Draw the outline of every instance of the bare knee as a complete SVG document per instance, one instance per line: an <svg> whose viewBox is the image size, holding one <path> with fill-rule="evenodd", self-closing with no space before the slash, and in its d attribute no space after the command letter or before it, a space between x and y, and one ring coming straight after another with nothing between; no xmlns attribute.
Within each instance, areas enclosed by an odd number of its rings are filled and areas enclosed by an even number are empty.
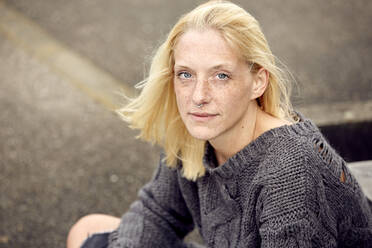
<svg viewBox="0 0 372 248"><path fill-rule="evenodd" d="M79 234L86 236L90 235L89 234L89 227L95 222L96 214L90 214L92 215L88 215L81 218L72 226L69 232L69 236Z"/></svg>
<svg viewBox="0 0 372 248"><path fill-rule="evenodd" d="M111 231L117 228L120 222L119 218L107 215L97 214L92 214L83 217L76 222L71 228L68 235L67 242L67 248L76 248L80 247L86 238L90 235L96 233L102 232Z"/></svg>
<svg viewBox="0 0 372 248"><path fill-rule="evenodd" d="M88 215L81 218L72 226L69 232L67 239L67 248L77 248L81 246L83 242L89 235L90 231L90 227L94 221L96 214L91 214L93 215Z"/></svg>

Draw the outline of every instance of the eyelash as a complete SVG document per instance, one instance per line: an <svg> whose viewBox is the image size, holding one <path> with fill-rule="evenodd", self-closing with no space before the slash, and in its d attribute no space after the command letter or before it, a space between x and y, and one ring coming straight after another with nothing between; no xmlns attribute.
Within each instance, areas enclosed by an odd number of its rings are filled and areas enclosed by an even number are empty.
<svg viewBox="0 0 372 248"><path fill-rule="evenodd" d="M177 77L180 79L190 79L188 78L182 77L182 75L186 74L190 74L188 75L192 76L192 74L184 71L177 73Z"/></svg>
<svg viewBox="0 0 372 248"><path fill-rule="evenodd" d="M180 71L182 72L177 73L177 77L182 80L186 80L191 78L192 76L192 74L188 72L184 71ZM229 74L225 73L220 72L222 73L218 73L214 76L218 77L219 75L223 75L224 77L223 79L219 78L218 79L222 81L225 81L231 79L231 76ZM186 74L190 75L191 76L187 78L182 76L182 75Z"/></svg>
<svg viewBox="0 0 372 248"><path fill-rule="evenodd" d="M227 80L232 78L227 74L225 73L219 73L216 75L218 78L218 75L223 75L226 77L223 79L219 79L222 80Z"/></svg>

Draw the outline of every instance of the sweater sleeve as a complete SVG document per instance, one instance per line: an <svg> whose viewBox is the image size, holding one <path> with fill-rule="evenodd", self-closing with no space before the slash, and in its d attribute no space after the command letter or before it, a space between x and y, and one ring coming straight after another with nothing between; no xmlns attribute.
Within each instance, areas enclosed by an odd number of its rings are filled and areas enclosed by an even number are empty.
<svg viewBox="0 0 372 248"><path fill-rule="evenodd" d="M144 186L138 193L138 199L131 206L128 212L123 215L121 222L117 230L111 235L109 248L130 248L139 247L143 248L150 247L154 248L159 247L163 248L172 247L193 247L192 244L184 244L183 239L194 227L192 217L187 208L179 187L177 177L177 170L169 168L161 161L151 181Z"/></svg>
<svg viewBox="0 0 372 248"><path fill-rule="evenodd" d="M270 159L269 166L267 166L267 176L264 188L262 191L262 201L261 210L258 218L259 224L259 231L261 239L261 247L284 247L288 248L293 247L299 247L303 248L312 247L337 247L336 238L336 226L333 226L332 216L322 214L328 211L326 205L320 204L318 191L323 187L319 185L322 183L321 175L317 167L313 165L314 161L313 158L308 156L309 150L298 142L295 141L286 146L282 146L274 156Z"/></svg>

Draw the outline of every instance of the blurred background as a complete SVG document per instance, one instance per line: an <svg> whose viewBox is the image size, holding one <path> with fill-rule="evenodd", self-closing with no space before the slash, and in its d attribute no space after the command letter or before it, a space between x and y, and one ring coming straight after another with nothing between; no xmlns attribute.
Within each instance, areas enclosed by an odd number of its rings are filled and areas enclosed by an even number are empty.
<svg viewBox="0 0 372 248"><path fill-rule="evenodd" d="M48 0L0 0L0 243L0 247L64 247L68 230L79 217L96 212L121 216L136 198L137 190L151 178L152 172L157 164L160 149L135 139L136 132L129 129L111 110L121 104L118 92L130 94L135 84L143 79L148 68L151 56L180 16L205 1L135 0ZM235 1L258 19L275 55L289 68L297 82L293 98L295 107L318 124L330 142L348 162L359 162L350 166L363 183L365 191L372 193L371 139L372 133L372 2L368 0L349 1L345 0L288 0L276 1L272 0L250 1ZM198 236L194 233L188 238L198 240Z"/></svg>

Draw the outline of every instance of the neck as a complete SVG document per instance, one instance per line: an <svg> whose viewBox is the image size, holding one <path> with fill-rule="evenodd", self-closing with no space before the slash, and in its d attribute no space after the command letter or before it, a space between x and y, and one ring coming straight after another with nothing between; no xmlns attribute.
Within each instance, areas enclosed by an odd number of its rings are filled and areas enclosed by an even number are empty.
<svg viewBox="0 0 372 248"><path fill-rule="evenodd" d="M227 133L218 138L209 141L213 147L215 151L216 158L219 166L225 163L228 159L241 150L247 145L251 142L256 139L258 135L256 131L257 127L257 121L261 111L259 107L255 104L253 104L248 113L240 122L240 128L235 129L233 133Z"/></svg>

